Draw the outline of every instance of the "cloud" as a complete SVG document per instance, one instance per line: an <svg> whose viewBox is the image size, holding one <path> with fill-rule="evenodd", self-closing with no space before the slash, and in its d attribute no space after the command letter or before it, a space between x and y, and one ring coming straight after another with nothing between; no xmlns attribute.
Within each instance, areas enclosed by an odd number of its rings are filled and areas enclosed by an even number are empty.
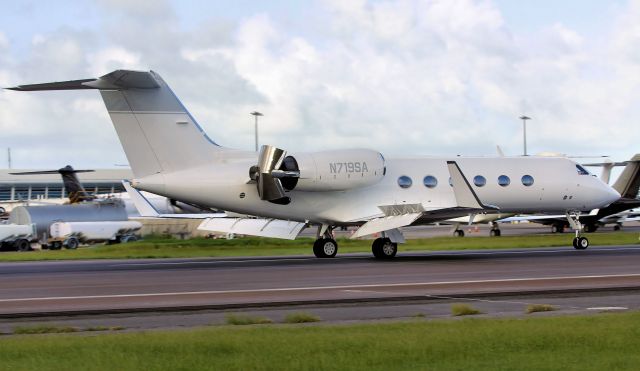
<svg viewBox="0 0 640 371"><path fill-rule="evenodd" d="M9 41L7 37L4 33L0 31L0 50L7 49L9 46Z"/></svg>
<svg viewBox="0 0 640 371"><path fill-rule="evenodd" d="M140 64L140 55L131 52L121 47L109 47L87 55L88 68L90 76L99 76L117 69L124 69L143 70L145 67Z"/></svg>
<svg viewBox="0 0 640 371"><path fill-rule="evenodd" d="M498 143L510 154L521 153L521 125L517 117L524 113L534 118L529 126L529 148L535 151L551 150L572 154L611 154L621 158L635 153L636 138L640 137L639 125L629 125L629 119L639 115L637 100L640 75L640 32L636 21L640 15L640 2L632 1L612 20L610 29L593 40L556 19L532 33L519 33L509 28L499 8L491 1L458 0L340 1L322 1L311 17L299 22L287 21L268 11L245 14L244 18L226 19L219 13L198 24L183 21L169 2L98 1L102 21L92 29L77 29L67 25L33 36L26 53L18 53L0 32L0 48L8 58L0 58L0 83L17 83L95 77L117 68L153 69L163 76L213 139L226 146L253 149L253 118L248 113L258 109L266 115L260 119L261 140L294 151L358 146L379 149L387 155L442 154L491 154ZM25 93L0 92L0 126L7 134L0 147L23 143L39 147L40 151L29 152L28 162L35 166L56 158L65 163L85 152L82 166L108 165L125 161L113 130L95 92Z"/></svg>

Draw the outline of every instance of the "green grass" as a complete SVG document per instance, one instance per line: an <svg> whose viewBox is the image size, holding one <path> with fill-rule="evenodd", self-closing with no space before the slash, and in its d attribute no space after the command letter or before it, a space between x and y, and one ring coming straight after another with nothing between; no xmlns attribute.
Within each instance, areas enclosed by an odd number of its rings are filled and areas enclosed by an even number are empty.
<svg viewBox="0 0 640 371"><path fill-rule="evenodd" d="M553 311L557 309L551 305L547 304L529 304L526 309L526 313L529 314L538 312L542 312Z"/></svg>
<svg viewBox="0 0 640 371"><path fill-rule="evenodd" d="M313 238L301 238L295 241L264 238L247 237L230 240L220 239L215 240L200 238L185 240L155 238L119 245L103 245L75 250L16 252L8 252L0 253L0 261L58 260L65 259L171 258L214 257L249 256L296 255L312 255ZM474 237L470 238L438 237L409 240L399 247L400 251L458 250L543 247L564 246L571 248L572 234L564 234L490 237ZM591 245L610 245L639 244L638 233L626 232L588 234ZM361 240L339 239L340 253L371 252L371 240Z"/></svg>
<svg viewBox="0 0 640 371"><path fill-rule="evenodd" d="M640 363L640 312L584 316L532 317L521 319L494 319L466 318L459 320L418 320L403 322L350 325L314 326L281 325L249 326L221 326L182 331L127 333L100 333L9 336L0 337L0 369L7 370L232 370L506 370L637 370Z"/></svg>
<svg viewBox="0 0 640 371"><path fill-rule="evenodd" d="M453 316L458 316L475 315L483 313L479 310L467 304L452 304L451 308L451 312Z"/></svg>
<svg viewBox="0 0 640 371"><path fill-rule="evenodd" d="M47 324L42 325L20 326L13 327L13 334L21 335L32 334L41 334L64 333L80 332L85 331L89 332L102 331L115 331L122 330L125 328L121 326L113 326L109 327L105 326L92 326L84 328L75 327L67 326L62 326Z"/></svg>
<svg viewBox="0 0 640 371"><path fill-rule="evenodd" d="M269 324L273 322L271 319L265 317L259 316L253 316L241 314L228 314L226 317L226 323L230 325L246 325L265 324Z"/></svg>
<svg viewBox="0 0 640 371"><path fill-rule="evenodd" d="M35 325L31 326L18 326L13 329L13 334L36 334L59 333L66 333L75 332L79 331L78 328L68 326L46 325Z"/></svg>
<svg viewBox="0 0 640 371"><path fill-rule="evenodd" d="M285 324L286 323L303 323L318 322L322 320L317 316L310 313L302 312L295 312L293 313L287 314L284 319Z"/></svg>

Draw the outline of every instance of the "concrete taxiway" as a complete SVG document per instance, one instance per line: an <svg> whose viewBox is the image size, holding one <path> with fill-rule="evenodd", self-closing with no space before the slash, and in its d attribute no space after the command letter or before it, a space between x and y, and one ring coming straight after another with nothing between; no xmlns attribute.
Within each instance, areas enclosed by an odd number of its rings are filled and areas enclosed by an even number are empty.
<svg viewBox="0 0 640 371"><path fill-rule="evenodd" d="M119 326L132 322L143 328L184 326L221 321L226 312L252 310L280 317L293 310L310 310L336 321L404 317L416 312L432 316L447 315L450 302L471 301L488 313L522 313L526 303L541 302L554 304L569 311L584 311L640 308L640 246L608 246L579 251L568 248L552 248L414 253L401 254L393 261L378 261L365 254L354 254L326 260L302 257L142 260L112 260L11 263L0 263L0 330L25 322L50 320L61 321L117 322Z"/></svg>

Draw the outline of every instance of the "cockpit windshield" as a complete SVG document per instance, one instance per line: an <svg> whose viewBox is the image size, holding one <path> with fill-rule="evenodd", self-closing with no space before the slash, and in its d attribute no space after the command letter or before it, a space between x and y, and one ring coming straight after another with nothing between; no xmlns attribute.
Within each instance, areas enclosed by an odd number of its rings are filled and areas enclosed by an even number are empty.
<svg viewBox="0 0 640 371"><path fill-rule="evenodd" d="M585 168L578 164L576 164L576 167L578 174L583 175L590 175L590 174Z"/></svg>

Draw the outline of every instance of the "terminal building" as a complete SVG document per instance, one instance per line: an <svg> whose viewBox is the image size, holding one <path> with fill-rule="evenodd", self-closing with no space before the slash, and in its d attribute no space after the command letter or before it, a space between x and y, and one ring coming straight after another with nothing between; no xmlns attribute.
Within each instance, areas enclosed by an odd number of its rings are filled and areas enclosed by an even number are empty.
<svg viewBox="0 0 640 371"><path fill-rule="evenodd" d="M21 175L13 175L9 173L15 173L31 171L39 171L36 169L2 169L0 172L0 204L42 200L46 199L52 202L59 203L65 202L67 198L67 194L60 175L56 174ZM120 182L124 179L131 179L133 176L131 170L127 168L121 169L100 169L90 172L78 173L77 175L86 190L89 194L102 195L125 192L124 188Z"/></svg>
<svg viewBox="0 0 640 371"><path fill-rule="evenodd" d="M68 194L63 184L61 174L42 174L14 175L10 173L42 171L38 169L0 169L0 219L7 219L11 211L17 206L22 206L26 205L37 206L55 204L63 204L68 202ZM121 182L124 179L133 179L133 174L129 168L122 168L118 169L97 169L92 172L85 172L77 173L78 179L89 194L107 196L126 192ZM170 235L180 238L186 238L205 235L209 233L196 230L202 220L178 219L161 219L157 220L140 218L143 225L141 232L142 236L151 235ZM127 202L127 210L130 214L135 208ZM64 215L60 215L59 219L64 219ZM129 198L125 194L124 198Z"/></svg>

